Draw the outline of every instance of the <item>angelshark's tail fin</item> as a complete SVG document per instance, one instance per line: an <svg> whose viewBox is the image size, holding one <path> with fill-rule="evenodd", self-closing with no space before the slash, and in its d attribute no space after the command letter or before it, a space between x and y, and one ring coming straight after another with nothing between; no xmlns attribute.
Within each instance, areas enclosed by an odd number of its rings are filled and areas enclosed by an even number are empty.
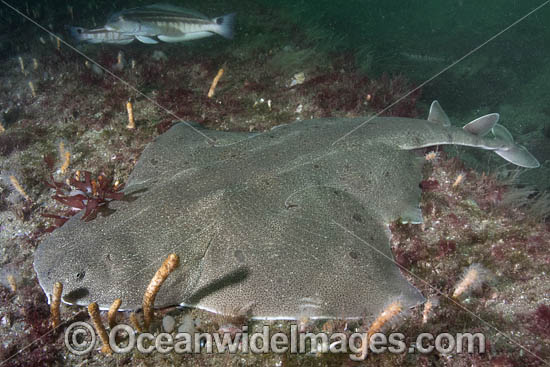
<svg viewBox="0 0 550 367"><path fill-rule="evenodd" d="M507 148L497 149L494 152L509 162L522 167L531 168L536 168L540 166L540 164L536 158L524 147L515 143L511 133L503 126L498 124L499 116L497 113L493 113L481 117L472 121L464 126L464 130L472 134L480 136L485 136L490 130L496 138L502 140L508 143Z"/></svg>
<svg viewBox="0 0 550 367"><path fill-rule="evenodd" d="M500 156L509 162L522 167L531 168L536 168L541 165L536 158L524 147L515 143L513 138L509 131L503 126L498 124L499 117L499 113L493 113L478 118L465 125L463 129L470 134L482 137L491 131L495 138L506 143L504 148L492 149ZM447 127L451 126L449 119L437 101L433 101L429 112L428 121L441 124ZM486 146L485 149L491 149Z"/></svg>
<svg viewBox="0 0 550 367"><path fill-rule="evenodd" d="M499 156L512 163L522 167L532 168L536 168L540 166L540 164L536 158L523 146L515 143L512 136L508 130L503 126L498 124L494 124L496 125L492 128L492 132L495 137L506 141L510 143L510 148L505 150L501 149L495 151Z"/></svg>

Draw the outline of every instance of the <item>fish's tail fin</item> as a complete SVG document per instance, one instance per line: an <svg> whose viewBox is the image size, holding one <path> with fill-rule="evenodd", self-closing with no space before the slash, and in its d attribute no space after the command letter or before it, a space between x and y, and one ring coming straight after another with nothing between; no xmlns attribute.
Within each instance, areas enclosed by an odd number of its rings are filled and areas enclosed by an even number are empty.
<svg viewBox="0 0 550 367"><path fill-rule="evenodd" d="M496 155L497 154L509 162L522 167L531 168L537 168L541 165L536 158L523 146L515 143L511 133L503 126L496 123L492 130L493 135L497 138L510 143L509 148L495 150Z"/></svg>
<svg viewBox="0 0 550 367"><path fill-rule="evenodd" d="M536 158L523 146L515 143L511 133L503 126L498 124L499 114L495 113L492 113L476 119L467 124L463 128L464 130L474 135L483 136L490 132L494 135L494 137L507 143L506 147L494 150L496 154L497 154L509 162L522 167L531 168L536 168L540 166L540 164Z"/></svg>
<svg viewBox="0 0 550 367"><path fill-rule="evenodd" d="M217 26L215 30L212 31L216 33L227 39L233 39L234 35L234 25L236 13L232 13L220 17L214 18L213 21Z"/></svg>

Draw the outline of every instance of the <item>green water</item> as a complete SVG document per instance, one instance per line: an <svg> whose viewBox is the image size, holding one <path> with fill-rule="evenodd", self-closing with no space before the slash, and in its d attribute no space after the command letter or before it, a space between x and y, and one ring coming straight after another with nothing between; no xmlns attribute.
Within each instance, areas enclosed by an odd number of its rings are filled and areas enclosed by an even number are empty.
<svg viewBox="0 0 550 367"><path fill-rule="evenodd" d="M415 85L423 84L420 105L425 109L433 99L438 99L455 124L462 124L484 113L500 112L502 122L521 143L528 147L543 165L531 181L539 183L549 178L550 167L546 162L550 157L550 111L547 88L550 77L550 31L548 25L550 6L544 6L527 17L543 1L490 0L482 2L462 0L452 1L349 1L339 2L326 0L304 1L243 1L172 1L172 4L198 10L210 16L216 16L234 11L238 12L236 38L231 43L218 38L178 45L161 45L157 47L180 47L183 58L188 52L225 53L237 58L239 54L260 54L289 47L310 52L302 54L303 60L281 60L280 69L303 64L319 64L321 59L328 60L339 55L354 62L359 71L372 78L385 73L405 75ZM30 1L11 4L61 37L69 39L63 28L67 24L88 27L99 27L112 12L126 8L151 4L145 1L74 1L72 19L66 1ZM20 52L32 51L38 37L48 37L46 33L4 5L0 3L1 57L16 57Z"/></svg>

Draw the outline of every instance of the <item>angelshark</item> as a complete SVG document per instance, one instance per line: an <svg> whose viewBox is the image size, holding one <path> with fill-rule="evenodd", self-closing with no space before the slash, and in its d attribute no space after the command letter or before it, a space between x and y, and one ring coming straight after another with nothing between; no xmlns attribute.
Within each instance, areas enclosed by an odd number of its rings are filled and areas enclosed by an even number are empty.
<svg viewBox="0 0 550 367"><path fill-rule="evenodd" d="M185 122L175 125L145 149L129 178L124 192L128 200L110 203L111 214L88 222L81 221L78 214L42 241L36 251L34 265L41 286L49 298L55 281L64 284L63 302L81 305L96 301L105 310L117 297L122 299L122 309L139 309L148 282L169 253L178 253L182 264L167 279L157 297L155 306L185 305L223 314L232 314L245 310L256 319L359 318L376 316L392 300L400 296L404 307L413 307L425 301L419 290L409 283L393 260L388 224L396 220L411 223L422 223L420 204L423 159L411 151L433 145L456 144L491 150L510 162L523 167L538 167L539 163L525 148L515 143L506 129L498 124L498 114L490 114L472 121L462 129L452 126L438 103L434 101L427 120L378 116L372 120L335 118L295 122L252 137L246 133L200 130ZM203 138L205 134L217 142L214 146ZM332 143L350 131L346 138Z"/></svg>

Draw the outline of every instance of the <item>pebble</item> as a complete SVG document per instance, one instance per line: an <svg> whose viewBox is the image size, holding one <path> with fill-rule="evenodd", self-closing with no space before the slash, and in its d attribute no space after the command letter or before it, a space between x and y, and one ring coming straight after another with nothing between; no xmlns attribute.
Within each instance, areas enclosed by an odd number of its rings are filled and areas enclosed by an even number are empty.
<svg viewBox="0 0 550 367"><path fill-rule="evenodd" d="M162 320L162 325L165 332L170 333L174 330L175 326L175 321L174 317L170 316L171 315L166 315Z"/></svg>
<svg viewBox="0 0 550 367"><path fill-rule="evenodd" d="M195 329L195 324L193 319L191 315L186 315L183 319L183 321L178 328L178 333L186 333L193 334Z"/></svg>

